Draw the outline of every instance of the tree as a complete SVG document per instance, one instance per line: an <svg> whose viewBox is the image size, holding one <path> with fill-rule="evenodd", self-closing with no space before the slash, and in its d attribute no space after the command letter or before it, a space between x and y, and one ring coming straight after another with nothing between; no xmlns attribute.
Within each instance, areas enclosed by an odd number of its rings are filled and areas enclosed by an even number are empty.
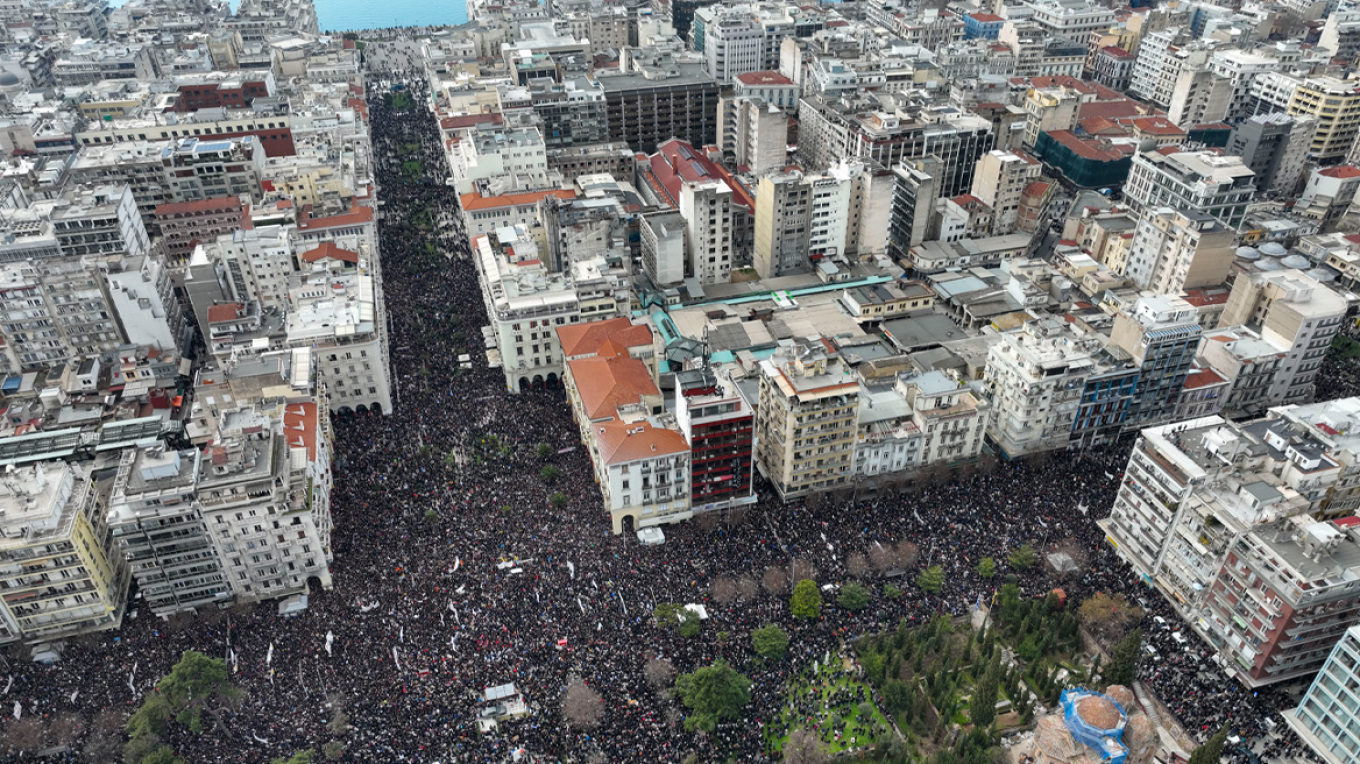
<svg viewBox="0 0 1360 764"><path fill-rule="evenodd" d="M729 604L736 599L738 593L737 584L730 578L725 577L715 580L711 588L712 594L715 601L725 605Z"/></svg>
<svg viewBox="0 0 1360 764"><path fill-rule="evenodd" d="M769 567L764 573L762 579L762 585L768 594L776 594L784 590L787 585L788 580L787 576L781 567Z"/></svg>
<svg viewBox="0 0 1360 764"><path fill-rule="evenodd" d="M853 552L847 559L847 569L850 574L857 577L863 576L868 569L868 559L864 553L860 552Z"/></svg>
<svg viewBox="0 0 1360 764"><path fill-rule="evenodd" d="M199 652L191 650L183 653L182 658L157 685L157 694L162 696L177 722L198 733L202 728L202 711L212 701L238 697L241 691L230 683L226 660L209 657Z"/></svg>
<svg viewBox="0 0 1360 764"><path fill-rule="evenodd" d="M943 568L937 565L929 567L920 573L916 580L917 585L925 592L933 594L939 593L942 589L945 581L945 574Z"/></svg>
<svg viewBox="0 0 1360 764"><path fill-rule="evenodd" d="M814 581L807 579L803 579L798 582L794 588L790 603L793 616L797 618L810 620L819 618L822 604L822 598L821 593Z"/></svg>
<svg viewBox="0 0 1360 764"><path fill-rule="evenodd" d="M273 760L270 764L311 764L314 760L314 753L310 750L305 750L294 753L291 757L285 758L280 757Z"/></svg>
<svg viewBox="0 0 1360 764"><path fill-rule="evenodd" d="M701 620L697 613L687 609L682 609L679 613L679 622L678 631L679 635L685 638L691 638L697 636L701 630Z"/></svg>
<svg viewBox="0 0 1360 764"><path fill-rule="evenodd" d="M870 600L870 593L867 588L857 582L849 582L842 587L837 599L837 604L842 608L852 612L862 611L868 604Z"/></svg>
<svg viewBox="0 0 1360 764"><path fill-rule="evenodd" d="M996 564L994 559L990 557L986 557L981 560L977 566L976 571L979 576L984 579L990 579L994 577L996 573Z"/></svg>
<svg viewBox="0 0 1360 764"><path fill-rule="evenodd" d="M975 685L970 704L970 715L975 729L985 730L990 727L995 718L995 707L998 700L1000 664L998 660L992 664Z"/></svg>
<svg viewBox="0 0 1360 764"><path fill-rule="evenodd" d="M882 594L886 599L898 599L902 594L902 590L892 583L888 583L883 586Z"/></svg>
<svg viewBox="0 0 1360 764"><path fill-rule="evenodd" d="M335 761L340 759L344 754L345 748L344 744L338 741L330 741L323 745L323 753L327 760Z"/></svg>
<svg viewBox="0 0 1360 764"><path fill-rule="evenodd" d="M1135 624L1141 619L1142 613L1141 609L1132 605L1120 594L1111 595L1101 592L1097 592L1086 599L1078 609L1077 615L1083 625L1087 628L1099 639L1107 644L1111 643L1123 637L1129 627Z"/></svg>
<svg viewBox="0 0 1360 764"><path fill-rule="evenodd" d="M1211 738L1193 752L1189 760L1189 764L1219 764L1228 734L1228 729L1225 724Z"/></svg>
<svg viewBox="0 0 1360 764"><path fill-rule="evenodd" d="M750 680L730 667L725 660L719 659L711 665L677 677L675 685L676 694L691 713L685 720L686 729L693 731L697 729L711 732L720 720L737 718L740 712L750 701Z"/></svg>
<svg viewBox="0 0 1360 764"><path fill-rule="evenodd" d="M540 469L539 476L544 483L551 484L555 482L560 475L560 470L556 467L552 465L546 465Z"/></svg>
<svg viewBox="0 0 1360 764"><path fill-rule="evenodd" d="M563 716L574 727L585 729L592 729L599 725L604 709L602 696L592 688L578 680L568 686L563 696Z"/></svg>
<svg viewBox="0 0 1360 764"><path fill-rule="evenodd" d="M663 602L658 604L654 607L653 615L658 628L665 629L671 628L678 625L680 621L680 613L683 607L677 603Z"/></svg>
<svg viewBox="0 0 1360 764"><path fill-rule="evenodd" d="M763 657L774 660L782 660L787 651L789 640L785 630L774 624L769 624L752 632L752 641L754 650Z"/></svg>
<svg viewBox="0 0 1360 764"><path fill-rule="evenodd" d="M1111 652L1111 657L1103 672L1103 677L1108 685L1118 684L1127 686L1132 685L1136 676L1142 648L1142 635L1141 630L1135 629L1119 642Z"/></svg>
<svg viewBox="0 0 1360 764"><path fill-rule="evenodd" d="M141 758L138 764L184 764L183 760L175 755L171 747L163 745L153 750ZM309 759L301 764L311 764ZM282 762L285 760L280 759L275 762ZM283 764L290 764L291 761Z"/></svg>
<svg viewBox="0 0 1360 764"><path fill-rule="evenodd" d="M782 750L783 763L788 764L826 764L830 759L825 745L818 735L805 729L799 729L792 732L784 743Z"/></svg>
<svg viewBox="0 0 1360 764"><path fill-rule="evenodd" d="M656 688L661 688L669 685L675 674L675 670L673 664L665 658L653 657L644 664L643 673L646 680Z"/></svg>
<svg viewBox="0 0 1360 764"><path fill-rule="evenodd" d="M1024 544L1019 547L1011 551L1008 560L1011 566L1018 570L1026 570L1034 566L1038 561L1038 553L1031 544Z"/></svg>
<svg viewBox="0 0 1360 764"><path fill-rule="evenodd" d="M538 458L543 461L546 461L554 455L555 451L551 446L545 443L541 443L536 446L535 452Z"/></svg>
<svg viewBox="0 0 1360 764"><path fill-rule="evenodd" d="M564 493L557 491L550 496L549 501L552 506L559 509L565 507L569 501L568 497Z"/></svg>

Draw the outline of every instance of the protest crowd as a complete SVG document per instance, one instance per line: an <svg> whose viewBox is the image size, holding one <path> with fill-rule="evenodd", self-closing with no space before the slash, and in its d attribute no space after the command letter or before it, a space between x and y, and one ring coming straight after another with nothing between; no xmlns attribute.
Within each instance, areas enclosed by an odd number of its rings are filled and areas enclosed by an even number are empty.
<svg viewBox="0 0 1360 764"><path fill-rule="evenodd" d="M1095 591L1120 592L1155 616L1175 617L1163 600L1120 564L1095 524L1112 503L1129 444L1020 463L997 463L886 495L782 504L766 487L752 509L668 527L664 545L643 547L631 535L612 536L590 465L561 389L508 394L500 371L488 368L482 346L483 304L444 157L411 47L393 53L370 84L370 114L381 206L379 228L396 395L395 411L336 420L333 591L312 591L308 610L295 618L280 617L270 603L163 622L145 613L114 631L70 641L61 662L41 667L11 653L6 703L17 701L27 716L133 710L186 649L226 659L245 696L236 707L217 713L202 734L173 733L175 751L187 762L263 762L339 739L350 762L503 762L518 750L525 761L678 762L695 753L700 761L775 761L760 724L779 713L787 680L861 635L945 613L965 614L1014 572L1027 595L1040 595L1056 584L1042 563L1027 571L1009 570L1006 553L1022 544L1069 551L1082 568L1059 583L1075 603ZM1289 703L1275 690L1249 692L1227 677L1198 642L1177 645L1164 630L1146 632L1160 658L1143 662L1140 680L1201 741L1226 723L1268 759L1300 754L1298 742L1267 732L1264 721ZM722 657L753 680L746 717L701 736L683 729L683 706L657 690L669 684L666 670L691 671ZM859 577L875 592L869 608L853 614L828 605L819 619L800 622L789 615L793 578L839 583ZM476 723L484 688L512 682L529 704L530 714L480 735ZM598 726L581 730L563 722L562 694L571 681L584 681L604 699ZM709 616L698 637L685 638L653 624L652 608L663 602L703 604ZM772 622L791 634L788 659L762 666L752 658L750 632ZM419 142L426 181L405 180L397 145ZM912 585L917 569L943 565L946 583L937 595ZM411 109L393 109L385 87L400 79L416 99ZM884 567L905 566L897 599L881 595ZM849 559L897 549L889 563L852 572ZM539 444L548 444L560 476L546 484ZM996 559L1000 575L985 581L974 570L984 556ZM406 223L426 212L433 230L418 231ZM349 729L328 727L342 707ZM555 491L567 496L565 507L548 501ZM471 369L459 366L459 354L472 354Z"/></svg>

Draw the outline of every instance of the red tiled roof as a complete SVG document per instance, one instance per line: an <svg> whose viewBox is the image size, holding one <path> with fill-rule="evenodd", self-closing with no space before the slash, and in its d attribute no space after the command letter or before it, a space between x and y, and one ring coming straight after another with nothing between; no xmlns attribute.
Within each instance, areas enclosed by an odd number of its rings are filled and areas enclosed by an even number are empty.
<svg viewBox="0 0 1360 764"><path fill-rule="evenodd" d="M1196 370L1187 376L1184 383L1184 389L1196 389L1208 386L1225 383L1228 380L1211 368L1205 368Z"/></svg>
<svg viewBox="0 0 1360 764"><path fill-rule="evenodd" d="M209 323L214 323L234 320L240 316L244 310L244 305L240 303L226 303L208 307L208 317Z"/></svg>
<svg viewBox="0 0 1360 764"><path fill-rule="evenodd" d="M1057 143L1067 148L1083 158L1101 161L1116 161L1134 153L1136 147L1128 144L1118 144L1091 138L1083 138L1070 131L1051 131L1047 134Z"/></svg>
<svg viewBox="0 0 1360 764"><path fill-rule="evenodd" d="M471 114L440 118L440 129L447 130L469 128L481 123L501 124L503 119L501 113L489 113L485 114Z"/></svg>
<svg viewBox="0 0 1360 764"><path fill-rule="evenodd" d="M563 326L556 329L563 356L568 358L593 354L604 355L603 346L611 341L624 348L648 346L652 341L652 332L646 324L633 324L628 318L618 317L600 321Z"/></svg>
<svg viewBox="0 0 1360 764"><path fill-rule="evenodd" d="M562 199L573 199L576 195L574 190L555 189L548 191L540 191L492 196L483 196L475 191L460 196L460 206L465 211L486 210L537 203L550 194Z"/></svg>
<svg viewBox="0 0 1360 764"><path fill-rule="evenodd" d="M746 85L756 86L765 85L793 85L792 80L777 71L756 71L741 74L737 76L737 80Z"/></svg>
<svg viewBox="0 0 1360 764"><path fill-rule="evenodd" d="M1023 191L1022 195L1031 197L1040 196L1047 192L1051 185L1050 183L1039 181L1035 181L1028 184Z"/></svg>
<svg viewBox="0 0 1360 764"><path fill-rule="evenodd" d="M1353 165L1338 165L1327 169L1319 170L1317 174L1327 177L1342 179L1360 177L1360 168Z"/></svg>
<svg viewBox="0 0 1360 764"><path fill-rule="evenodd" d="M1006 20L996 14L978 12L978 13L967 14L973 19L981 23L990 23L1003 22Z"/></svg>
<svg viewBox="0 0 1360 764"><path fill-rule="evenodd" d="M283 420L284 433L289 447L299 447L307 449L309 459L315 460L317 455L318 409L315 402L306 402L286 405Z"/></svg>
<svg viewBox="0 0 1360 764"><path fill-rule="evenodd" d="M348 212L328 217L316 218L311 217L312 205L305 205L298 211L297 226L299 230L307 230L349 226L372 222L374 218L374 208L353 204Z"/></svg>
<svg viewBox="0 0 1360 764"><path fill-rule="evenodd" d="M1130 117L1118 119L1119 123L1129 125L1144 133L1151 135L1176 136L1185 136L1185 131L1169 120L1160 116L1146 116L1142 117Z"/></svg>
<svg viewBox="0 0 1360 764"><path fill-rule="evenodd" d="M595 425L598 450L603 460L610 465L687 452L689 447L682 434L673 430L657 428L646 422L632 423L609 422Z"/></svg>
<svg viewBox="0 0 1360 764"><path fill-rule="evenodd" d="M657 397L661 395L653 380L647 367L642 361L624 354L617 354L580 359L567 362L575 385L587 417L591 420L616 416L619 408L626 405L641 403L644 397Z"/></svg>
<svg viewBox="0 0 1360 764"><path fill-rule="evenodd" d="M983 204L982 200L975 196L969 193L965 193L952 198L951 201L960 206L968 206L974 204Z"/></svg>
<svg viewBox="0 0 1360 764"><path fill-rule="evenodd" d="M341 248L332 241L326 241L315 248L303 253L299 257L303 262L312 263L324 258L328 258L350 263L357 264L359 259L358 253Z"/></svg>
<svg viewBox="0 0 1360 764"><path fill-rule="evenodd" d="M1109 56L1116 58L1135 58L1134 54L1118 46L1105 46L1101 48L1101 52Z"/></svg>

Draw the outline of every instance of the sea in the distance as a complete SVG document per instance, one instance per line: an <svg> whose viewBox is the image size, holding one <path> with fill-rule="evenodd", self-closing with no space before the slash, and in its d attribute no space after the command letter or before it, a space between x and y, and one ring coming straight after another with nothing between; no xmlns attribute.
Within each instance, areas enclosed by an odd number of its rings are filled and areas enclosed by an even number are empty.
<svg viewBox="0 0 1360 764"><path fill-rule="evenodd" d="M384 0L378 3L371 0L314 0L321 31L343 31L401 26L453 25L467 22L466 0ZM111 5L122 5L121 0L112 0ZM235 9L239 0L231 0L231 6Z"/></svg>

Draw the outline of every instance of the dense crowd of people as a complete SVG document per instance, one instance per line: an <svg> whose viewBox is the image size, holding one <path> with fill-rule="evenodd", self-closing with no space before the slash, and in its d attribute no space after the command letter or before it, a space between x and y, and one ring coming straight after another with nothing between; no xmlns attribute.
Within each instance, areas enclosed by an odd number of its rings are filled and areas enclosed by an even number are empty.
<svg viewBox="0 0 1360 764"><path fill-rule="evenodd" d="M781 503L766 489L750 511L668 527L664 545L643 547L633 537L611 535L591 468L561 390L506 393L502 372L488 367L482 341L483 303L441 145L410 45L385 53L371 44L365 55L374 74L369 101L380 207L379 230L396 397L393 413L337 419L333 591L313 591L309 608L297 618L280 618L270 604L163 622L144 614L115 632L73 640L60 663L41 667L11 656L6 697L30 716L133 710L186 649L226 659L245 698L217 714L201 735L175 730L170 740L186 762L261 762L339 740L351 762L634 761L769 761L760 723L780 716L788 680L859 635L944 612L963 614L1000 584L976 574L977 561L990 556L1034 595L1053 585L1043 570L1009 571L1005 554L1022 543L1070 552L1082 567L1061 584L1077 602L1094 591L1122 592L1154 614L1174 619L1167 605L1118 562L1094 521L1111 507L1128 444L1022 463L991 463L968 474L868 499ZM1299 753L1297 742L1266 730L1266 720L1290 702L1277 690L1250 692L1227 677L1197 642L1180 646L1162 629L1147 632L1159 657L1145 661L1140 681L1157 693L1191 734L1203 739L1224 723L1272 758ZM684 673L723 657L754 680L746 717L701 736L683 730L683 707L660 692L667 664ZM854 614L829 606L817 621L791 619L787 595L794 576L832 583L859 577L877 591L868 609ZM881 579L849 562L905 542L914 544L915 558L896 599L881 596ZM476 728L484 688L512 682L529 704L529 714L482 735ZM703 603L709 615L698 637L686 638L653 625L652 608L662 602ZM598 727L581 729L563 722L562 693L575 680L584 681L604 698ZM791 633L789 658L766 666L752 659L750 632L770 622ZM911 586L916 567L943 565L947 578L938 595ZM402 166L417 143L427 179L414 183ZM409 108L394 109L387 86L399 80L413 97ZM548 445L560 476L546 484L539 444ZM568 497L565 507L548 501L554 491Z"/></svg>

